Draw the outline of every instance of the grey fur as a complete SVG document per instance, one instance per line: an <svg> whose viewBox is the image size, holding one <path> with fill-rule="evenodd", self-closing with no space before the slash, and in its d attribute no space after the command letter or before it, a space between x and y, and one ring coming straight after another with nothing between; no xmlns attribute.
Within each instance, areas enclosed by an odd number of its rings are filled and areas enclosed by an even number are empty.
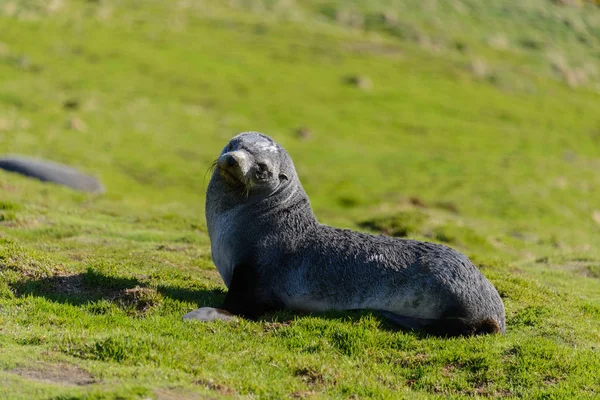
<svg viewBox="0 0 600 400"><path fill-rule="evenodd" d="M103 193L105 190L103 185L97 178L86 175L68 166L61 164L49 161L18 156L8 156L0 159L0 168L10 172L14 172L43 181L51 182L69 187L78 190L96 193Z"/></svg>
<svg viewBox="0 0 600 400"><path fill-rule="evenodd" d="M464 255L443 245L367 234L320 224L315 217L288 153L268 136L254 132L245 132L233 138L220 155L207 190L206 217L214 262L230 291L223 307L237 315L256 316L266 310L285 309L308 311L367 309L377 310L392 321L410 329L418 329L435 326L444 333L445 321L459 320L475 327L471 333L477 333L477 324L492 321L501 332L505 332L505 315L503 303L496 289ZM258 163L268 165L268 178L259 179ZM232 160L231 154L245 154ZM250 306L258 307L255 314Z"/></svg>

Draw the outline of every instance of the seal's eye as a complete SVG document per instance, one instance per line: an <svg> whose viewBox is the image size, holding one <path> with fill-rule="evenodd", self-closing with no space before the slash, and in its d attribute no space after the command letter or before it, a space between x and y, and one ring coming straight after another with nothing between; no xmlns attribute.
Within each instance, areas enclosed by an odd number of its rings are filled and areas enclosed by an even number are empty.
<svg viewBox="0 0 600 400"><path fill-rule="evenodd" d="M266 180L270 175L267 164L263 163L257 163L256 174L255 173L256 179L262 180Z"/></svg>
<svg viewBox="0 0 600 400"><path fill-rule="evenodd" d="M229 152L233 150L233 144L231 143L230 142L227 146L227 152Z"/></svg>
<svg viewBox="0 0 600 400"><path fill-rule="evenodd" d="M258 171L262 173L262 172L266 172L268 169L267 165L264 163L257 163Z"/></svg>

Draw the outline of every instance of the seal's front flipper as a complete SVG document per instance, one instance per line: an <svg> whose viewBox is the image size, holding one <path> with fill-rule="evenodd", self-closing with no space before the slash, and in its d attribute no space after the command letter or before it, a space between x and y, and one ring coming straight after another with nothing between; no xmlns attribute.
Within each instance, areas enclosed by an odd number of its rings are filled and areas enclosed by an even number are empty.
<svg viewBox="0 0 600 400"><path fill-rule="evenodd" d="M207 322L217 320L230 320L235 318L235 316L229 312L225 310L209 307L203 307L188 313L183 316L183 320L195 320Z"/></svg>
<svg viewBox="0 0 600 400"><path fill-rule="evenodd" d="M258 267L251 263L243 263L235 266L229 289L223 304L223 308L235 315L241 316L252 320L256 320L265 313L277 311L283 308L280 303L269 295L269 288L261 287L258 272Z"/></svg>

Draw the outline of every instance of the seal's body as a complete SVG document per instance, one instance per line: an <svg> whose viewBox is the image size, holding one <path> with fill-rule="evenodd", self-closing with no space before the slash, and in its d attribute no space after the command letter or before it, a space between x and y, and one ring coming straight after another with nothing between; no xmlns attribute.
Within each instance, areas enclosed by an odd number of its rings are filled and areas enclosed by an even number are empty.
<svg viewBox="0 0 600 400"><path fill-rule="evenodd" d="M299 181L290 157L284 149L267 136L252 131L235 136L220 155L207 192L206 215L213 259L229 291L221 310L205 307L188 314L185 318L202 320L227 319L233 314L255 319L265 312L286 309L308 311L374 309L401 326L443 335L462 335L505 331L505 318L502 300L493 286L464 255L445 246L430 243L366 234L319 224L312 212L308 198Z"/></svg>

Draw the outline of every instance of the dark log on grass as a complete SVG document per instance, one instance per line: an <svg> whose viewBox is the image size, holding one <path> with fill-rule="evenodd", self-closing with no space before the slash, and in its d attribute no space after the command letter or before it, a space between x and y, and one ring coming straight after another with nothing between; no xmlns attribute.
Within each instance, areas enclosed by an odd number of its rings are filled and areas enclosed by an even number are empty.
<svg viewBox="0 0 600 400"><path fill-rule="evenodd" d="M44 160L18 156L7 156L0 159L0 169L21 174L30 177L38 179L42 181L55 183L69 187L73 189L83 191L95 193L103 193L105 189L101 182L95 177L84 174L73 168L66 165Z"/></svg>

